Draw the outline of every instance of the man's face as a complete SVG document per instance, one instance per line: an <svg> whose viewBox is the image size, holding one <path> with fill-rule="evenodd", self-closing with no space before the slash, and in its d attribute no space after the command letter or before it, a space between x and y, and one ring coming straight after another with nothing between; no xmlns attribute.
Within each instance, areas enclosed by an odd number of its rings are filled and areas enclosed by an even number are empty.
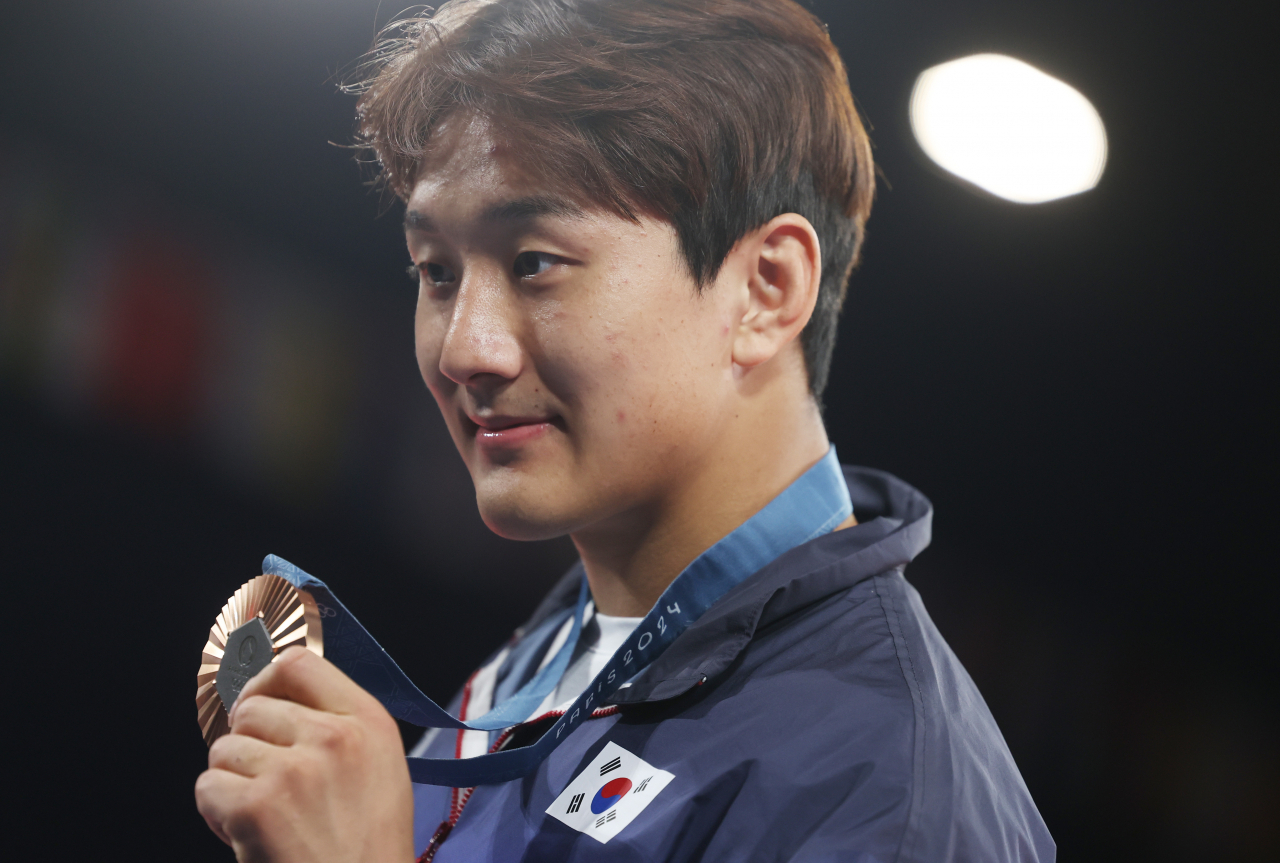
<svg viewBox="0 0 1280 863"><path fill-rule="evenodd" d="M495 145L482 121L456 117L439 132L437 155L426 160L407 206L406 231L409 251L421 278L415 324L418 365L473 479L481 516L494 531L509 538L538 539L612 525L624 530L660 516L661 508L712 459L729 457L716 449L716 432L733 418L732 332L743 296L713 284L700 294L681 257L671 225L644 217L638 224L598 210L582 210L527 177L512 154Z"/></svg>

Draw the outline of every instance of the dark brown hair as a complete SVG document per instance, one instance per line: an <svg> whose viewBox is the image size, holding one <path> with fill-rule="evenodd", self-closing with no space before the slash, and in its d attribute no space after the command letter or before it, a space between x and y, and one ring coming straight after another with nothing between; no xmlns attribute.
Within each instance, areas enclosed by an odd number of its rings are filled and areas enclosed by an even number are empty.
<svg viewBox="0 0 1280 863"><path fill-rule="evenodd" d="M811 392L819 399L825 386L849 273L857 259L875 187L870 144L856 111L842 63L822 23L791 0L453 0L440 10L390 25L359 74L359 137L380 162L382 182L403 200L411 193L419 164L442 120L459 108L487 117L494 133L526 156L521 164L554 190L589 206L600 206L632 220L640 211L669 221L678 234L684 259L699 286L708 285L739 238L778 215L794 211L811 221L821 241L823 274L815 313L801 336Z"/></svg>

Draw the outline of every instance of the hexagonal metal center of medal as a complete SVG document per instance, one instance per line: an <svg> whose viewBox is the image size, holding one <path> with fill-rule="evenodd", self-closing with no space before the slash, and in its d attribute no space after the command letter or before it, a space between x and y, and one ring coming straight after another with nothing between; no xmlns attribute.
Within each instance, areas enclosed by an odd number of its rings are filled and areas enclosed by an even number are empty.
<svg viewBox="0 0 1280 863"><path fill-rule="evenodd" d="M269 665L273 657L273 643L265 626L260 618L256 617L235 629L228 637L217 675L215 685L224 707L229 712L244 686L254 676Z"/></svg>

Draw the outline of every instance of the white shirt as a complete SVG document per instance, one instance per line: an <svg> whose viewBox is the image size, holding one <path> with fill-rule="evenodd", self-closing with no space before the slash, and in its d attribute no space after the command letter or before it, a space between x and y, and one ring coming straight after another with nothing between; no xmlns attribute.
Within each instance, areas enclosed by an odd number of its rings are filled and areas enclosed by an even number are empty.
<svg viewBox="0 0 1280 863"><path fill-rule="evenodd" d="M532 718L551 710L567 708L604 668L608 661L644 618L640 617L617 617L596 612L592 601L584 612L583 630L574 656L556 688L544 701ZM543 660L544 666L553 657L559 645L567 636L572 624L570 619Z"/></svg>
<svg viewBox="0 0 1280 863"><path fill-rule="evenodd" d="M644 618L617 617L596 613L593 602L589 601L584 611L583 630L571 661L557 686L528 718L534 719L553 710L566 710L604 667L612 656ZM464 706L460 719L473 719L490 709L495 687L497 671L510 652L508 647L473 676L471 698ZM485 754L491 745L491 733L486 731L464 731L459 740L459 757L467 758ZM549 664L569 636L573 621L572 617L564 622L542 659L539 670ZM428 730L409 753L414 756L422 757L443 729L433 728Z"/></svg>

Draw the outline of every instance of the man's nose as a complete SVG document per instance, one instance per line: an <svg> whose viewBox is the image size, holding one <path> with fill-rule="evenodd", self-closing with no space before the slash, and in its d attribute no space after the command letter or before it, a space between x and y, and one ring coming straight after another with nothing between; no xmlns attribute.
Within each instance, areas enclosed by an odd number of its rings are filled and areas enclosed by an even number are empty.
<svg viewBox="0 0 1280 863"><path fill-rule="evenodd" d="M479 277L464 279L458 290L442 348L439 366L441 373L460 385L474 386L499 380L513 380L520 374L522 359L514 311L498 279Z"/></svg>

